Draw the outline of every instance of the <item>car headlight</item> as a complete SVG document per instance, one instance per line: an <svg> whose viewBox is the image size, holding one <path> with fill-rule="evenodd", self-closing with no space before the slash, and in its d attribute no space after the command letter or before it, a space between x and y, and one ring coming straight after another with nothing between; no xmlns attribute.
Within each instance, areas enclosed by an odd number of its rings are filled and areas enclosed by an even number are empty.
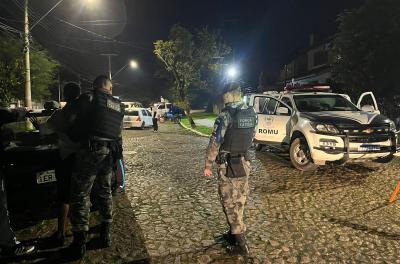
<svg viewBox="0 0 400 264"><path fill-rule="evenodd" d="M340 133L338 129L333 125L329 124L315 123L311 123L311 125L314 129L315 131L325 133L336 134Z"/></svg>

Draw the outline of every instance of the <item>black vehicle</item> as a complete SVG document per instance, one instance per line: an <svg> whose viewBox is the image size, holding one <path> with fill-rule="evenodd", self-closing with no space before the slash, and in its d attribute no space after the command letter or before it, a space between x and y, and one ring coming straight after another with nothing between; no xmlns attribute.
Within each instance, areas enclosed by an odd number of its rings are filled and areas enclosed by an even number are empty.
<svg viewBox="0 0 400 264"><path fill-rule="evenodd" d="M28 119L24 121L5 124L1 129L1 139L4 149L2 156L2 166L5 176L5 182L7 191L8 205L11 211L30 208L40 209L41 208L47 208L56 202L56 194L57 190L56 183L55 167L59 160L59 152L57 144L57 135L53 134L44 136L39 133ZM51 115L52 111L43 110L45 111L29 114L40 119L46 120Z"/></svg>

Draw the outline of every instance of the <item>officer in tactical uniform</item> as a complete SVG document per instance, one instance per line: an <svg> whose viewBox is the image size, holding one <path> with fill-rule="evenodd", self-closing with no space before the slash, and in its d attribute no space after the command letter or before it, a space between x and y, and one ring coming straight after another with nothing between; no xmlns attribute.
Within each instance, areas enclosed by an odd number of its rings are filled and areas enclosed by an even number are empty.
<svg viewBox="0 0 400 264"><path fill-rule="evenodd" d="M86 243L87 233L89 229L90 195L93 186L96 196L96 205L98 206L101 219L101 226L100 239L103 247L109 247L111 243L112 203L111 181L112 173L112 168L116 153L122 153L120 145L121 143L121 131L124 109L121 101L112 96L112 84L110 79L105 76L98 76L93 83L93 91L82 94L78 99L78 103L76 121L69 131L70 138L80 142L80 148L76 155L76 162L71 184L71 215L70 217L74 239L72 243L67 250L69 257L76 258L82 258L86 252Z"/></svg>
<svg viewBox="0 0 400 264"><path fill-rule="evenodd" d="M254 135L254 131L257 121L257 117L252 107L248 107L241 102L241 92L240 87L230 86L225 89L223 97L225 107L215 121L214 128L207 150L204 173L206 177L212 177L212 165L215 160L218 165L218 184L220 200L228 223L230 227L230 232L223 237L232 245L228 248L231 252L249 255L249 249L245 237L246 228L243 220L244 208L249 191L248 178L250 171L250 165L248 151L252 143Z"/></svg>

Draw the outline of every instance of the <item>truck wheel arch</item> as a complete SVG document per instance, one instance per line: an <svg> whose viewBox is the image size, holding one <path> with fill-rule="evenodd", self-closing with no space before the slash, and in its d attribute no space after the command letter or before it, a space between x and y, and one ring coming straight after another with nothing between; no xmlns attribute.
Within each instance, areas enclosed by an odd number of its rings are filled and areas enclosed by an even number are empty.
<svg viewBox="0 0 400 264"><path fill-rule="evenodd" d="M294 131L292 134L290 142L291 143L297 138L301 137L306 138L303 133L297 130L298 131ZM307 143L308 145L308 140Z"/></svg>
<svg viewBox="0 0 400 264"><path fill-rule="evenodd" d="M297 130L293 132L291 137L290 144L297 138L300 138L301 137L305 139L310 150L310 151L312 157L313 150L311 145L310 144L310 143L307 138L301 131Z"/></svg>

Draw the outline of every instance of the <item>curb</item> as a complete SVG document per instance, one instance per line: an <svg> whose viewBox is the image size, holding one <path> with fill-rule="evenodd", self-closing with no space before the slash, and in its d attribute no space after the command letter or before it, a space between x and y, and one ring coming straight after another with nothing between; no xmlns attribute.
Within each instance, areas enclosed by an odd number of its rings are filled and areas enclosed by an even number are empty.
<svg viewBox="0 0 400 264"><path fill-rule="evenodd" d="M180 121L179 122L179 123L181 126L187 130L188 130L200 136L209 138L211 136L206 134L205 134L195 130L191 128L186 126Z"/></svg>

